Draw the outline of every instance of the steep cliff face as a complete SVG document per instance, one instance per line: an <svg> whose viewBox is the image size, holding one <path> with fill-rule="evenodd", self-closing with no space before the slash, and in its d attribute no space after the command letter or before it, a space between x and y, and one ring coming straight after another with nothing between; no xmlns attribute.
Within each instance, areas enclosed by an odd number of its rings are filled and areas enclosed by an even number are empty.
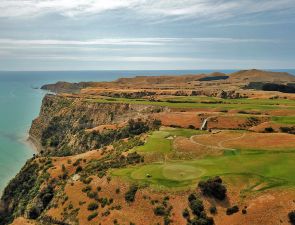
<svg viewBox="0 0 295 225"><path fill-rule="evenodd" d="M30 131L31 140L39 147L40 151L50 155L69 155L84 152L93 149L102 147L104 143L109 144L112 138L116 139L118 131L108 131L104 134L95 131L91 132L85 131L103 124L118 124L126 122L131 119L137 119L146 120L152 112L157 112L163 110L163 108L153 106L128 104L100 103L93 101L86 101L85 99L75 98L71 98L63 96L53 95L46 95L43 100L41 110L38 118L33 121ZM120 137L124 137L125 133Z"/></svg>

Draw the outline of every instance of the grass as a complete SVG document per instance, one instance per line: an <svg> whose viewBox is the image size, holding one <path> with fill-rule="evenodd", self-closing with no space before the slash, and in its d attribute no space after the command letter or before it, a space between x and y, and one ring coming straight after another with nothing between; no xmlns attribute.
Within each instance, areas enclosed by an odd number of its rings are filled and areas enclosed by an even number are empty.
<svg viewBox="0 0 295 225"><path fill-rule="evenodd" d="M295 125L295 116L275 116L271 118L273 122L280 124Z"/></svg>
<svg viewBox="0 0 295 225"><path fill-rule="evenodd" d="M256 154L239 152L236 154L226 154L222 156L207 157L202 159L197 160L169 161L127 168L113 170L112 173L115 176L121 176L130 180L153 185L154 187L161 188L184 188L194 186L196 186L198 181L205 178L218 175L224 177L229 180L238 178L239 183L246 182L249 187L243 191L258 191L280 186L284 187L295 186L295 177L292 172L295 168L294 160L295 152L274 152L258 151Z"/></svg>
<svg viewBox="0 0 295 225"><path fill-rule="evenodd" d="M238 110L263 110L286 109L295 109L295 100L279 99L223 99L211 97L191 96L181 96L179 97L167 98L163 98L162 102L156 102L143 99L138 99L116 98L108 98L88 99L87 101L97 102L104 103L118 103L141 104L146 105L165 106L173 108L207 108L223 110L237 109Z"/></svg>
<svg viewBox="0 0 295 225"><path fill-rule="evenodd" d="M169 136L169 133L164 131L155 131L147 138L147 142L144 145L136 147L134 150L134 151L143 152L168 152L172 150L171 140L165 138Z"/></svg>
<svg viewBox="0 0 295 225"><path fill-rule="evenodd" d="M170 137L179 136L186 137L190 137L194 135L200 134L206 132L204 131L195 130L191 129L175 128L163 128L162 130L153 132L149 135L145 144L141 146L136 147L131 151L144 152L158 152L163 153L172 151L172 140L167 138Z"/></svg>

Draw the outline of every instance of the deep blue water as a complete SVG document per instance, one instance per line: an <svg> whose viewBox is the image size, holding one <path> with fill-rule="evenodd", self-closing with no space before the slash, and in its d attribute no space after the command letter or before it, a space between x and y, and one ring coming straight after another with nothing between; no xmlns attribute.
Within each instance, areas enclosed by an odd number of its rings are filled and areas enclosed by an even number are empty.
<svg viewBox="0 0 295 225"><path fill-rule="evenodd" d="M81 81L110 81L122 77L130 77L138 75L171 75L188 74L207 73L214 72L214 70L191 70L189 71L180 70L176 71L93 71L41 72L0 72L0 193L7 183L20 169L24 165L25 161L33 155L34 151L30 145L26 142L28 131L32 120L38 115L42 98L45 92L31 88L34 87L39 87L44 84L60 81L78 82ZM295 74L295 70L274 70L277 71L286 71ZM233 72L236 70L218 70L227 73Z"/></svg>

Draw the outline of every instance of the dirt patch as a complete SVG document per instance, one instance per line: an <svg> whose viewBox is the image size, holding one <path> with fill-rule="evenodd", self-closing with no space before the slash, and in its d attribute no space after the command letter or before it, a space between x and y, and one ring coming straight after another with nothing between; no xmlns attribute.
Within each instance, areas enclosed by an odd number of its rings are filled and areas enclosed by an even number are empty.
<svg viewBox="0 0 295 225"><path fill-rule="evenodd" d="M230 148L243 149L262 149L266 150L269 149L273 149L273 150L277 149L281 150L285 148L294 148L295 136L290 134L278 133L259 133L247 132L242 136L242 132L228 131L224 131L216 134L209 134L194 136L192 140L198 143L210 147Z"/></svg>
<svg viewBox="0 0 295 225"><path fill-rule="evenodd" d="M288 213L292 210L294 210L295 205L294 201L295 197L295 192L286 190L279 190L277 191L270 191L253 197L244 202L244 204L239 205L240 209L238 213L228 216L225 215L225 209L218 208L218 214L214 218L216 224L221 225L258 225L269 225L274 224L291 225L288 221ZM245 207L243 206L247 206L247 214L242 214L241 210Z"/></svg>
<svg viewBox="0 0 295 225"><path fill-rule="evenodd" d="M199 157L207 155L217 155L222 153L222 150L220 149L207 147L202 145L199 145L193 142L188 138L180 137L178 137L174 140L173 145L174 149L179 152L188 153L190 153L197 157Z"/></svg>
<svg viewBox="0 0 295 225"><path fill-rule="evenodd" d="M22 217L19 217L15 219L11 225L34 225L37 223L32 220L26 219Z"/></svg>
<svg viewBox="0 0 295 225"><path fill-rule="evenodd" d="M164 126L177 126L185 128L188 128L189 126L193 126L197 128L199 128L201 125L201 119L197 113L195 112L164 112L166 113L162 113L154 114L154 118L160 120Z"/></svg>

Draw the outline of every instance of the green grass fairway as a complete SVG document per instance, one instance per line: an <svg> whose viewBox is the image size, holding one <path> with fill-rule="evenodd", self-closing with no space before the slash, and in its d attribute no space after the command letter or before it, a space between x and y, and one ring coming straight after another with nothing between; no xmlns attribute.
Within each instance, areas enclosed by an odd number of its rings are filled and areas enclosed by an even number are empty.
<svg viewBox="0 0 295 225"><path fill-rule="evenodd" d="M144 99L139 99L117 98L108 98L88 99L87 101L106 103L112 102L113 103L124 103L135 104L152 105L165 106L173 108L207 108L223 110L228 110L232 109L241 110L263 110L286 109L295 109L295 100L279 99L223 99L211 97L193 96L179 96L181 97L165 98L160 102L149 101Z"/></svg>
<svg viewBox="0 0 295 225"><path fill-rule="evenodd" d="M295 116L274 116L276 117L272 117L272 121L273 121L279 124L295 125Z"/></svg>
<svg viewBox="0 0 295 225"><path fill-rule="evenodd" d="M143 152L168 152L172 150L172 145L171 140L165 138L169 136L169 133L164 131L155 131L147 138L147 142L144 145L136 147L137 148L133 149L134 151Z"/></svg>
<svg viewBox="0 0 295 225"><path fill-rule="evenodd" d="M158 188L184 188L194 186L196 186L198 181L204 178L219 175L229 181L234 180L237 182L247 183L249 191L257 191L267 189L274 187L286 187L295 186L295 177L293 173L295 169L295 152L270 152L257 151L250 153L239 153L235 155L228 155L209 157L200 160L184 161L176 161L162 162L139 166L113 170L111 175L120 176L130 180L148 184Z"/></svg>
<svg viewBox="0 0 295 225"><path fill-rule="evenodd" d="M204 133L205 131L194 130L192 129L172 128L164 128L159 131L155 131L151 134L149 136L145 144L141 146L136 147L131 151L146 152L158 152L163 153L168 152L172 150L172 140L166 138L173 136L171 137L177 136L190 137L193 135Z"/></svg>

